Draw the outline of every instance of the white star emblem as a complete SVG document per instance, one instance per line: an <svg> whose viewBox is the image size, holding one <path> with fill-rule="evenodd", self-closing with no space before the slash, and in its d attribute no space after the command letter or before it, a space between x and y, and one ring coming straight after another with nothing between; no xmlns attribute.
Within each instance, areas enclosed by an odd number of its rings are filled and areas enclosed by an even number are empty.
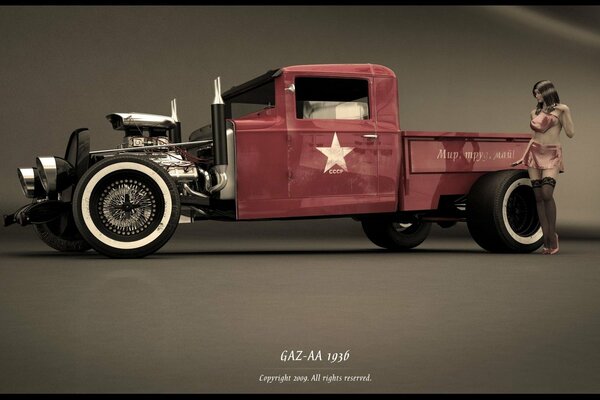
<svg viewBox="0 0 600 400"><path fill-rule="evenodd" d="M317 151L318 150L327 156L327 162L325 167L324 172L326 172L334 166L337 165L347 172L348 171L344 157L352 151L355 147L341 147L335 131L332 142L331 147L317 147Z"/></svg>

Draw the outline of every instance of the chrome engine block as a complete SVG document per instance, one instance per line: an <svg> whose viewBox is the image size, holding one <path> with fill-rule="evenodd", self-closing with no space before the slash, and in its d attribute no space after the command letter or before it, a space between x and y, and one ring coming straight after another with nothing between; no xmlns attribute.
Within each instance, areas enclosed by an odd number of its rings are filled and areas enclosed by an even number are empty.
<svg viewBox="0 0 600 400"><path fill-rule="evenodd" d="M186 183L195 182L198 180L199 174L198 170L195 164L183 158L183 156L175 152L165 152L163 153L150 153L148 158L165 169L176 182L181 184Z"/></svg>

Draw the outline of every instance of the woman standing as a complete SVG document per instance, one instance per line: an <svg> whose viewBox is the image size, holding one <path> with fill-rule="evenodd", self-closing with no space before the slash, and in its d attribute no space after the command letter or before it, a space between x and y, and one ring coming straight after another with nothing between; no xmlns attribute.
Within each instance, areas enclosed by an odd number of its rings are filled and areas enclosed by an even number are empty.
<svg viewBox="0 0 600 400"><path fill-rule="evenodd" d="M562 127L569 138L573 138L575 131L570 109L567 105L560 103L559 96L552 82L545 80L536 83L533 87L533 95L537 101L537 106L530 114L531 119L530 126L533 131L533 137L529 143L522 158L511 165L515 166L522 163L528 167L528 173L531 180L536 202L537 210L544 237L544 243L543 254L556 254L559 250L558 234L556 232L556 206L553 196L557 176L564 171L562 149L559 138Z"/></svg>

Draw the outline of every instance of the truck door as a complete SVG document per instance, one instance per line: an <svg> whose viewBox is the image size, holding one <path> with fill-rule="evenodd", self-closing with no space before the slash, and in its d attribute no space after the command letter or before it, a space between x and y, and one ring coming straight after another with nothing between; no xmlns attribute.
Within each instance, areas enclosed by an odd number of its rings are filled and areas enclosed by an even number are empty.
<svg viewBox="0 0 600 400"><path fill-rule="evenodd" d="M336 213L335 207L343 206L339 213L363 212L364 206L377 201L378 184L378 142L375 122L371 78L292 76L286 78L286 103L287 107L289 192L290 198L301 199L314 199L303 203L324 208L333 207L327 213Z"/></svg>

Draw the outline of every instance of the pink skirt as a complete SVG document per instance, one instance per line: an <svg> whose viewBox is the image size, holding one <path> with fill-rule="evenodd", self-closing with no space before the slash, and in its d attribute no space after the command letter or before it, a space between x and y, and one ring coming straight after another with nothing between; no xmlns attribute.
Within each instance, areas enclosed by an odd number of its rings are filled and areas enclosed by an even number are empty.
<svg viewBox="0 0 600 400"><path fill-rule="evenodd" d="M532 140L523 156L523 165L533 168L540 169L552 169L558 167L560 172L564 172L564 168L562 152L562 146L559 144L542 144Z"/></svg>

